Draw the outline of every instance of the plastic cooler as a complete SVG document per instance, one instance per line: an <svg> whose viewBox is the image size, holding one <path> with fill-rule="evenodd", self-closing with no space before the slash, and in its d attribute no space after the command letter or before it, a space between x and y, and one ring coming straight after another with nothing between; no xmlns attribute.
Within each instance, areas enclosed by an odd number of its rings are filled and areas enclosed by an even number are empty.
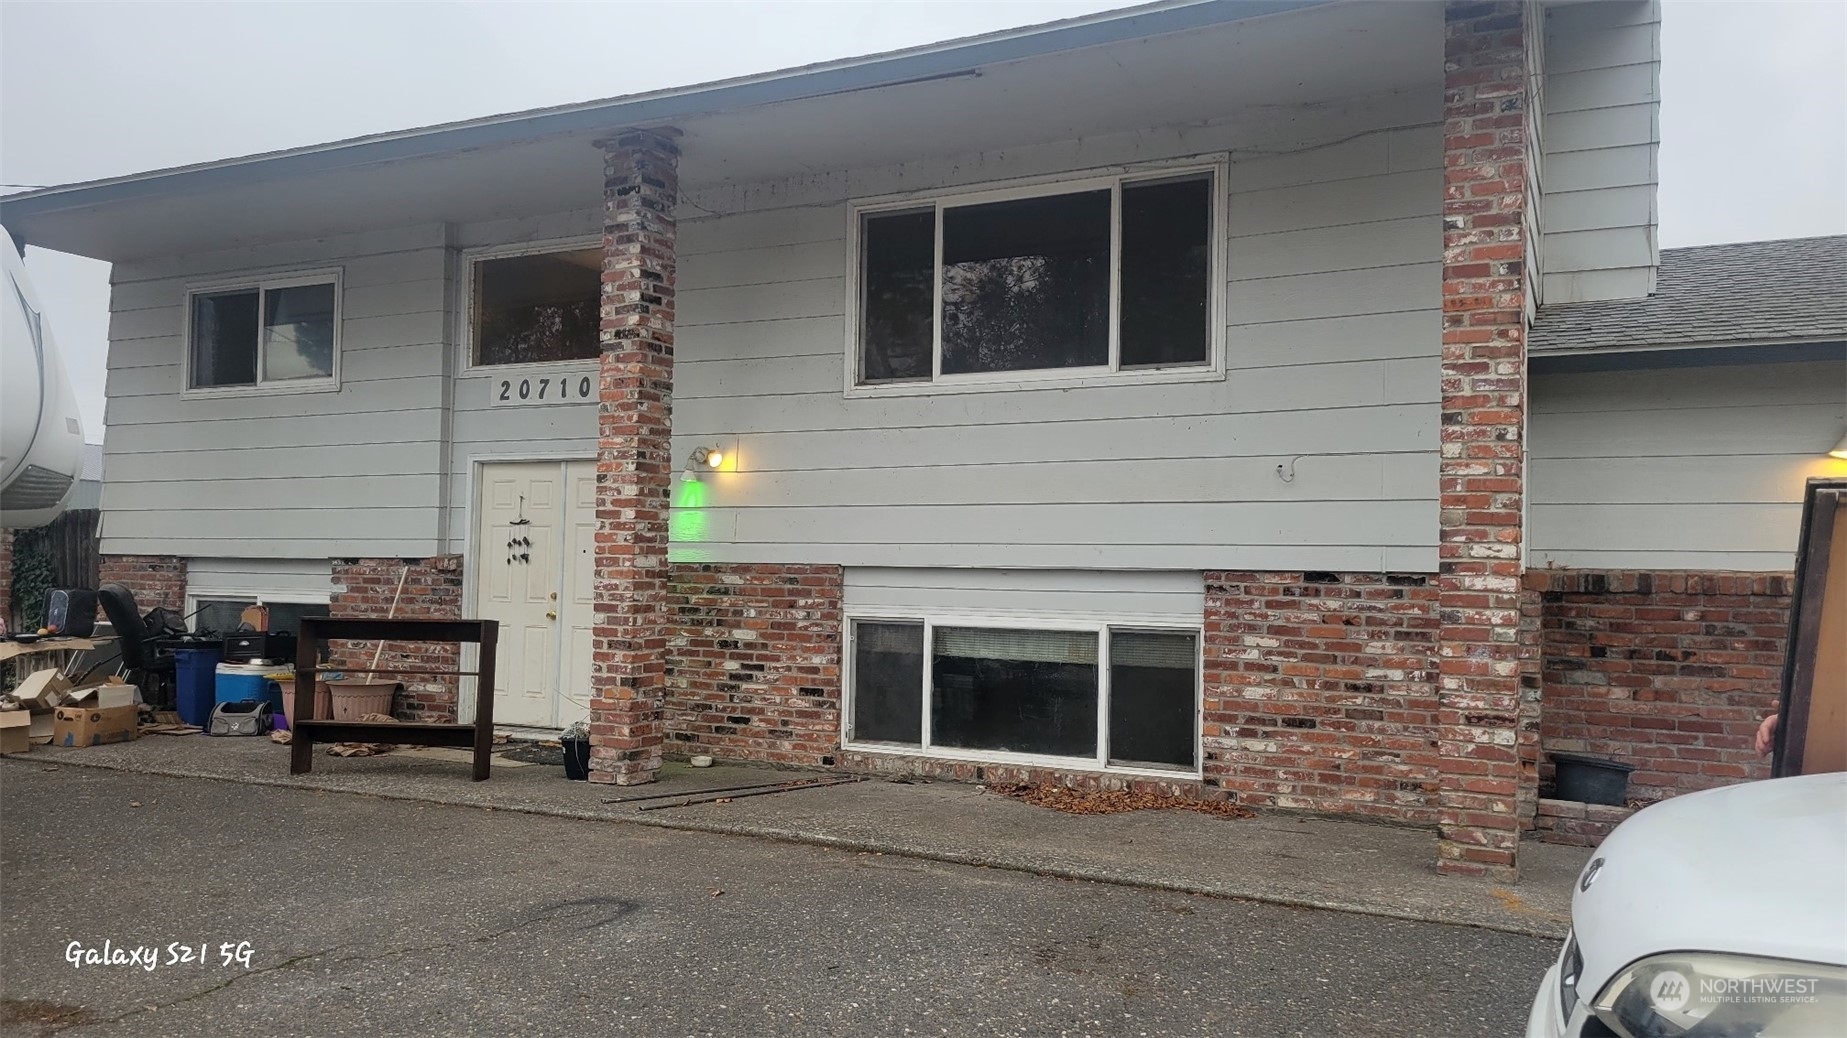
<svg viewBox="0 0 1847 1038"><path fill-rule="evenodd" d="M221 655L220 647L215 644L198 647L184 647L174 649L176 681L176 709L184 723L203 727L207 724L216 701L216 671Z"/></svg>
<svg viewBox="0 0 1847 1038"><path fill-rule="evenodd" d="M293 683L293 669L267 663L220 663L216 666L215 703L219 704L249 700L265 700L270 703L275 714L281 716L283 712L283 699L285 683Z"/></svg>

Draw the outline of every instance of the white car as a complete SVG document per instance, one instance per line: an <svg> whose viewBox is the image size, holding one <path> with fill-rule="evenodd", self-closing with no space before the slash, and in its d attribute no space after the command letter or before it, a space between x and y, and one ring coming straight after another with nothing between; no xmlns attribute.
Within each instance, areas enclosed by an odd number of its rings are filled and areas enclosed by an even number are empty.
<svg viewBox="0 0 1847 1038"><path fill-rule="evenodd" d="M1527 1038L1847 1038L1847 772L1758 781L1682 796L1651 806L1625 821L1600 845L1578 879L1572 906L1573 929L1556 964L1547 972L1529 1015Z"/></svg>

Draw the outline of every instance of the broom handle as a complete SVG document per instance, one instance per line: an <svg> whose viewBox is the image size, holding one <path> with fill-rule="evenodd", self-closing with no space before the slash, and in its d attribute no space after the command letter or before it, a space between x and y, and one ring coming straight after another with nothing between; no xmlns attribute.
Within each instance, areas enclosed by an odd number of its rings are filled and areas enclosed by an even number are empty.
<svg viewBox="0 0 1847 1038"><path fill-rule="evenodd" d="M409 565L405 565L401 571L400 580L398 584L388 611L387 620L395 619L395 612L408 576ZM373 671L377 670L386 643L382 639L378 645L371 667Z"/></svg>

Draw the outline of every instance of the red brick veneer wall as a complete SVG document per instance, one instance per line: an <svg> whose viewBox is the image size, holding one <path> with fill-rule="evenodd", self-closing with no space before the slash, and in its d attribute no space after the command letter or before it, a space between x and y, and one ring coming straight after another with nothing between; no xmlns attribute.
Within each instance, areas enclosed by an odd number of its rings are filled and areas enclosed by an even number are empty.
<svg viewBox="0 0 1847 1038"><path fill-rule="evenodd" d="M843 569L830 565L726 564L673 564L667 596L670 629L664 713L669 752L812 766L836 764L840 740Z"/></svg>
<svg viewBox="0 0 1847 1038"><path fill-rule="evenodd" d="M1628 808L1543 799L1538 801L1534 827L1540 840L1550 843L1584 847L1595 847L1635 811Z"/></svg>
<svg viewBox="0 0 1847 1038"><path fill-rule="evenodd" d="M154 555L104 555L99 560L99 584L120 584L133 592L138 610L144 614L157 606L179 611L184 610L187 575L187 564L184 558Z"/></svg>
<svg viewBox="0 0 1847 1038"><path fill-rule="evenodd" d="M463 559L457 554L421 559L378 558L336 559L333 563L330 615L343 618L462 619ZM407 676L399 679L405 688L394 704L394 714L404 720L453 723L457 715L457 678ZM387 669L434 668L440 670L457 670L458 659L456 646L387 642L378 666ZM341 641L330 644L330 657L334 666L370 667L378 642ZM395 595L399 601L394 614L391 608Z"/></svg>
<svg viewBox="0 0 1847 1038"><path fill-rule="evenodd" d="M1438 588L1432 576L1296 572L1206 572L1203 745L1205 783L1230 791L1237 802L1249 805L1368 816L1431 826L1437 821L1439 767L1437 704Z"/></svg>
<svg viewBox="0 0 1847 1038"><path fill-rule="evenodd" d="M1637 766L1630 783L1631 794L1646 797L1688 792L1768 776L1768 761L1754 753L1751 740L1762 716L1777 709L1794 579L1782 574L1537 570L1528 573L1528 586L1542 594L1544 695L1542 749L1600 756Z"/></svg>

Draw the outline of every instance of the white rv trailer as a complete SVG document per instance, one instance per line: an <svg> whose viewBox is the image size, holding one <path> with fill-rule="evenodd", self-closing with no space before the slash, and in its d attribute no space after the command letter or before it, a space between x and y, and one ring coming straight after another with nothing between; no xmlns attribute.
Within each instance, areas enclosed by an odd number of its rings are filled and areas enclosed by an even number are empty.
<svg viewBox="0 0 1847 1038"><path fill-rule="evenodd" d="M80 474L84 436L72 388L21 257L10 245L0 248L0 265L4 266L6 285L0 288L0 309L5 310L0 327L0 528L29 528L44 525L57 517L66 506Z"/></svg>

